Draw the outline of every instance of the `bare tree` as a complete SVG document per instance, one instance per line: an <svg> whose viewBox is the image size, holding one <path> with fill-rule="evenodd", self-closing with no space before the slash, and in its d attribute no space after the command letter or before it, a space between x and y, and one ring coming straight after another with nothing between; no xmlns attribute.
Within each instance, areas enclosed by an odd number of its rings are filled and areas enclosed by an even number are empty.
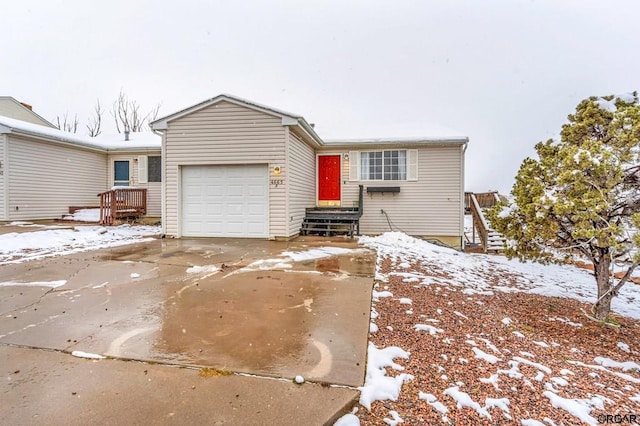
<svg viewBox="0 0 640 426"><path fill-rule="evenodd" d="M94 108L93 116L89 118L88 123L86 126L90 137L96 137L101 133L101 129L102 117L104 113L104 110L101 105L99 99L97 99L96 104Z"/></svg>
<svg viewBox="0 0 640 426"><path fill-rule="evenodd" d="M77 133L79 121L76 113L73 118L70 118L68 112L65 112L63 116L61 122L60 116L56 116L56 127L61 130L72 133Z"/></svg>
<svg viewBox="0 0 640 426"><path fill-rule="evenodd" d="M149 127L150 128L151 128L150 123L156 120L158 116L160 108L161 108L161 103L158 103L149 113L147 116L147 123Z"/></svg>
<svg viewBox="0 0 640 426"><path fill-rule="evenodd" d="M121 90L117 98L112 107L111 114L114 118L117 130L120 134L125 131L137 132L142 131L147 123L158 115L160 104L147 113L144 114L140 112L140 105L135 100L131 99Z"/></svg>

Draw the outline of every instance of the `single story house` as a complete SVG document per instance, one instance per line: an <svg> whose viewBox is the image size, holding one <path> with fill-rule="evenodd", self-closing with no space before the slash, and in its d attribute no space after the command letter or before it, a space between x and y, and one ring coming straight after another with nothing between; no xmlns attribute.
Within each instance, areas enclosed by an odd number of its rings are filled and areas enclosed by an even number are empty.
<svg viewBox="0 0 640 426"><path fill-rule="evenodd" d="M161 212L164 234L177 237L233 237L285 239L298 235L310 208L330 207L335 209L362 208L359 227L361 234L377 234L394 229L409 234L437 240L454 247L463 247L464 181L464 161L468 138L463 136L345 140L323 140L302 116L287 112L229 95L220 95L154 121L151 128L162 134L163 194ZM360 187L363 188L363 204L359 206Z"/></svg>
<svg viewBox="0 0 640 426"><path fill-rule="evenodd" d="M70 206L99 207L98 194L120 185L147 188L147 216L161 216L161 197L160 138L151 132L131 133L128 141L124 141L125 135L86 137L62 131L39 121L35 114L29 121L28 111L20 111L21 120L0 115L0 221L33 220L58 218L69 213Z"/></svg>

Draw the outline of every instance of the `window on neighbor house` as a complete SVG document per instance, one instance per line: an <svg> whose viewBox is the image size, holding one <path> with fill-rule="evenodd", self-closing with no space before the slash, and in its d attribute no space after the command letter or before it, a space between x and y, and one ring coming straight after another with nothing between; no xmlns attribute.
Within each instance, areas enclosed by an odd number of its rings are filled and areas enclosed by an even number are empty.
<svg viewBox="0 0 640 426"><path fill-rule="evenodd" d="M392 150L388 151L382 151L360 152L360 180L389 180L393 181L402 180L407 180L407 150Z"/></svg>
<svg viewBox="0 0 640 426"><path fill-rule="evenodd" d="M161 182L161 156L148 156L148 182Z"/></svg>

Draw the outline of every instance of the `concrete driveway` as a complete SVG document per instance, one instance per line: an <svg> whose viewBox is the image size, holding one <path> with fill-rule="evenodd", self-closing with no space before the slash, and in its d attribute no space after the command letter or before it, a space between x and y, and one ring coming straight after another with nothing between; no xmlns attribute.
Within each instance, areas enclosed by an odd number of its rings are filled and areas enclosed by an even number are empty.
<svg viewBox="0 0 640 426"><path fill-rule="evenodd" d="M293 242L214 239L165 240L36 261L0 266L0 282L28 283L66 280L66 284L56 288L20 285L0 287L0 362L5 376L0 417L12 424L85 424L89 422L155 424L193 422L212 424L321 424L333 418L358 395L355 387L363 384L375 253L359 248L353 241L310 238ZM108 358L97 361L70 356L73 351L104 355ZM336 254L317 258L319 248L329 246ZM308 381L300 387L290 380L299 374Z"/></svg>

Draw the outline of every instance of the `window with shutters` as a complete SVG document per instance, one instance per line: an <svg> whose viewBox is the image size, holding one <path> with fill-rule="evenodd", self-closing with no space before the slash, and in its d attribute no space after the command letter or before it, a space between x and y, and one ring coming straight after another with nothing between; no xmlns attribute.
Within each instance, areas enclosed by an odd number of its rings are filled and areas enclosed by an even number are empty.
<svg viewBox="0 0 640 426"><path fill-rule="evenodd" d="M371 151L351 151L349 154L349 179L352 181L413 181L417 180L417 158L418 154L417 150L393 150Z"/></svg>

